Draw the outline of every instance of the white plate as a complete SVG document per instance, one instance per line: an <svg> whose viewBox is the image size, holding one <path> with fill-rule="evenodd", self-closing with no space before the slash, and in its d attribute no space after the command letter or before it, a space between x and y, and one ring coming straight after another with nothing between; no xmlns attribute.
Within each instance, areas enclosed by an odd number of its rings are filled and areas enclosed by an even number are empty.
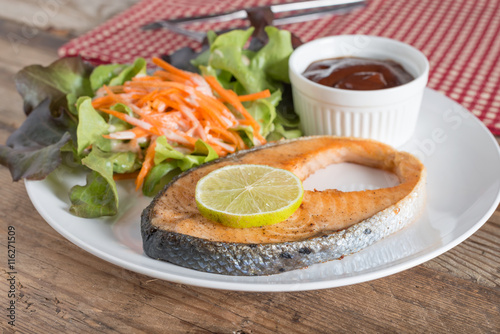
<svg viewBox="0 0 500 334"><path fill-rule="evenodd" d="M151 200L135 193L131 184L120 186L120 214L115 217L96 219L86 219L75 217L69 213L68 189L76 183L83 184L84 178L65 169L58 170L44 181L26 181L27 191L34 205L43 218L58 232L76 245L101 258L124 268L157 278L179 283L211 288L246 291L290 291L328 288L358 283L379 278L402 271L434 258L462 242L483 225L495 210L500 200L500 151L496 140L481 122L457 103L430 89L426 89L420 117L415 136L400 149L414 153L422 159L428 170L428 200L426 209L422 217L407 228L358 253L346 257L342 260L315 265L308 268L265 277L235 277L199 272L149 258L143 254L139 223L142 210ZM395 181L383 173L363 167L340 165L323 170L312 176L304 184L308 189L337 186L347 191L363 187L378 187L391 184ZM325 184L325 176L329 176L329 184Z"/></svg>

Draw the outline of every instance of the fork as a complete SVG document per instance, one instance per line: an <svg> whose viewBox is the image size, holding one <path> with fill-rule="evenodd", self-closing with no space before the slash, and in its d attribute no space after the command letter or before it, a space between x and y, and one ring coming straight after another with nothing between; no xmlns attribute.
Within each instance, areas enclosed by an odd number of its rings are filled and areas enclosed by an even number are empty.
<svg viewBox="0 0 500 334"><path fill-rule="evenodd" d="M146 30L167 29L186 36L200 42L204 41L206 34L205 32L194 31L183 27L182 25L210 21L217 22L221 22L239 19L249 19L255 11L260 9L268 11L273 15L271 24L277 26L287 24L303 22L314 20L333 14L340 15L348 13L357 8L364 7L367 2L364 0L316 0L312 1L295 2L262 7L256 7L217 14L174 19L170 20L162 20L147 24L141 27L142 30ZM280 13L298 11L308 9L316 9L289 15L284 17L274 18L275 14Z"/></svg>

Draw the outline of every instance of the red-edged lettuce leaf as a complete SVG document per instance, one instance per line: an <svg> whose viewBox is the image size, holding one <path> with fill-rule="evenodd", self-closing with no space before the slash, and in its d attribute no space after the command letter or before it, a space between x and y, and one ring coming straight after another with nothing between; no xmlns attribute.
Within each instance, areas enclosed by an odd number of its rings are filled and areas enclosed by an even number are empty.
<svg viewBox="0 0 500 334"><path fill-rule="evenodd" d="M46 98L51 98L51 109L56 110L62 107L68 108L68 99L75 101L75 97L84 96L93 96L90 84L89 77L92 70L91 66L85 63L78 57L69 57L60 59L46 67L39 65L32 65L24 68L16 74L15 79L17 89L23 98L24 102L24 110L27 115Z"/></svg>
<svg viewBox="0 0 500 334"><path fill-rule="evenodd" d="M71 140L71 132L76 131L76 121L66 112L62 112L58 116L54 116L49 107L51 103L50 99L46 99L33 110L21 126L8 139L6 145L0 145L0 164L7 166L11 173L13 180L17 181L22 178L33 179L43 179L55 169L62 162L60 149Z"/></svg>
<svg viewBox="0 0 500 334"><path fill-rule="evenodd" d="M76 143L76 134L77 118L71 113L76 111L74 104L77 96L86 95L93 96L89 79L91 67L77 57L60 59L48 66L33 65L26 67L16 74L15 79L17 88L24 100L24 111L28 116L20 128L13 133L8 139L6 145L0 145L0 164L8 167L14 181L24 178L31 179L43 179L62 163L61 148Z"/></svg>

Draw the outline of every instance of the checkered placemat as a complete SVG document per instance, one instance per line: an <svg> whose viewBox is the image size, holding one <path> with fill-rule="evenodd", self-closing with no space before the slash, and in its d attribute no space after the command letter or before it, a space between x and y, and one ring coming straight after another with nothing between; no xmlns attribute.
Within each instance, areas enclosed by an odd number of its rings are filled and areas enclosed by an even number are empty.
<svg viewBox="0 0 500 334"><path fill-rule="evenodd" d="M500 134L500 1L492 0L407 0L371 0L366 8L341 16L328 16L319 20L282 26L298 35L305 42L319 37L342 34L365 34L383 36L406 42L421 50L429 58L431 69L428 86L439 91L460 103L481 119L496 136ZM142 0L134 6L84 35L73 40L59 49L60 57L78 55L96 64L113 62L126 63L139 56L147 58L169 53L186 46L198 49L199 43L167 30L142 31L138 28L143 24L166 18L173 18L221 12L240 8L258 6L291 1L255 0ZM225 29L245 25L242 21L194 24L188 28L201 31Z"/></svg>

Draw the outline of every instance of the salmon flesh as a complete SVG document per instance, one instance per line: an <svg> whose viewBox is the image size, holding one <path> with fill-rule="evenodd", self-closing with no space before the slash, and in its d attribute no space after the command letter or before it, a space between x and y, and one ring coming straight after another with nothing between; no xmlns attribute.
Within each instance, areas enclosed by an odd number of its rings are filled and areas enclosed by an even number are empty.
<svg viewBox="0 0 500 334"><path fill-rule="evenodd" d="M426 172L421 162L409 153L398 151L389 146L372 140L326 136L314 136L276 142L242 151L190 170L178 176L163 189L143 212L141 226L144 252L149 256L195 270L228 275L269 275L306 267L318 263L340 258L358 251L395 232L417 219L425 204L425 192ZM227 165L244 164L260 164L290 170L303 181L316 171L329 165L344 162L355 163L392 172L399 178L398 186L371 190L344 192L333 189L321 191L305 191L302 204L296 212L286 220L274 225L249 228L233 228L211 221L200 214L195 203L195 188L198 180L212 171Z"/></svg>

